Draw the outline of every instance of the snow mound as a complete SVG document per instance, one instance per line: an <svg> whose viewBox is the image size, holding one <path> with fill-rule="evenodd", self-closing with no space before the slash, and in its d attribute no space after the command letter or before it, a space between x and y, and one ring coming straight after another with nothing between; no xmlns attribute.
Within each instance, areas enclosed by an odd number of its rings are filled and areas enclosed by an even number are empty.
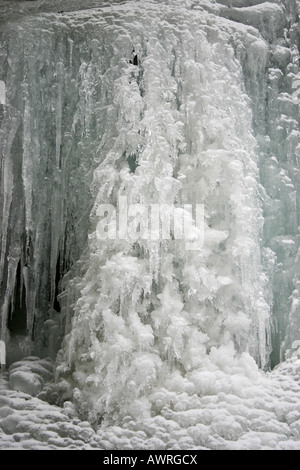
<svg viewBox="0 0 300 470"><path fill-rule="evenodd" d="M61 407L51 405L20 391L9 390L5 375L0 376L1 393L0 398L0 449L50 449L149 450L198 450L202 449L221 450L300 450L300 359L296 353L292 358L283 363L269 373L258 371L253 373L243 374L241 368L241 362L247 363L247 358L243 358L233 373L229 373L216 366L196 377L190 377L190 385L185 381L186 390L183 390L182 379L179 375L170 378L167 389L160 388L153 392L151 399L153 416L143 417L141 411L147 404L142 400L136 405L140 407L137 413L124 417L122 422L105 421L93 427L86 421L79 420L74 405L68 401ZM216 357L216 361L226 370L226 364ZM191 387L192 381L199 386L196 393Z"/></svg>
<svg viewBox="0 0 300 470"><path fill-rule="evenodd" d="M21 391L28 394L32 396L36 396L42 390L44 383L43 379L38 375L29 371L21 370L16 370L10 374L10 381L9 379L10 387L14 390Z"/></svg>
<svg viewBox="0 0 300 470"><path fill-rule="evenodd" d="M40 359L36 357L30 357L12 364L9 368L9 385L12 390L20 391L28 394L32 396L36 396L43 390L45 383L50 382L53 378L53 365L48 359Z"/></svg>
<svg viewBox="0 0 300 470"><path fill-rule="evenodd" d="M19 449L27 450L84 449L101 449L101 442L95 432L88 423L81 422L75 418L70 419L63 409L48 404L36 398L24 393L10 390L6 390L1 392L0 401L0 449L20 450Z"/></svg>

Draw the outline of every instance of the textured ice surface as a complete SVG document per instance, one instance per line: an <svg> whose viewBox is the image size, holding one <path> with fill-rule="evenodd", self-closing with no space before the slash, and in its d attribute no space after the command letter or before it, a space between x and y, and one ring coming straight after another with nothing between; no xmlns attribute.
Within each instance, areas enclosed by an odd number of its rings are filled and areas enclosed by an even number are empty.
<svg viewBox="0 0 300 470"><path fill-rule="evenodd" d="M217 450L296 450L300 448L300 386L299 382L300 360L295 352L293 358L282 364L268 374L257 371L255 375L241 376L240 366L245 370L247 361L236 365L236 370L229 373L218 368L197 372L198 392L188 391L188 382L184 391L175 373L170 380L170 389L154 389L150 400L156 408L156 414L149 418L126 416L120 423L105 423L93 429L88 422L78 419L74 405L67 401L61 409L24 393L8 390L8 383L4 376L0 376L0 449L71 449L172 450L212 449Z"/></svg>
<svg viewBox="0 0 300 470"><path fill-rule="evenodd" d="M21 391L35 397L43 390L45 383L49 382L53 380L53 364L46 359L40 360L34 357L28 357L30 358L25 358L21 361L13 363L9 368L9 385L12 390Z"/></svg>
<svg viewBox="0 0 300 470"><path fill-rule="evenodd" d="M102 420L99 437L108 436L106 446L126 447L135 431L152 446L226 448L230 446L269 448L297 445L298 419L285 423L291 410L282 397L288 389L287 403L296 403L297 380L285 370L297 371L297 360L281 365L270 379L258 370L251 355L259 366L266 369L293 353L293 344L299 337L299 104L299 36L298 1L185 1L121 2L2 2L0 65L0 79L5 85L5 100L1 99L1 262L1 339L6 340L9 363L31 354L54 357L63 336L67 334L58 357L57 388L42 392L52 402L72 399L81 419L88 419L96 426ZM205 208L205 242L202 250L190 253L180 241L99 241L96 235L97 209L102 202L117 205L119 196L127 196L129 203L167 204L202 203ZM33 384L35 371L16 370L16 383ZM232 418L229 404L221 405L233 395L235 404ZM5 431L14 429L15 417L5 423ZM282 380L285 385L277 391L277 381Z"/></svg>

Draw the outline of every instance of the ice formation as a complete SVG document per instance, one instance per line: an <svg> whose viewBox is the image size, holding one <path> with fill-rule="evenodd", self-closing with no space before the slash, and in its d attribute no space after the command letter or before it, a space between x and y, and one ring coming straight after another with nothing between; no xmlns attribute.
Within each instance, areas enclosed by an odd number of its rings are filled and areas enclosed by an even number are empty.
<svg viewBox="0 0 300 470"><path fill-rule="evenodd" d="M6 366L6 346L4 341L0 341L0 367L3 368Z"/></svg>
<svg viewBox="0 0 300 470"><path fill-rule="evenodd" d="M8 365L29 355L57 357L56 387L44 394L61 394L57 401L72 400L80 418L101 426L119 425L133 433L136 421L145 423L134 431L146 434L146 428L163 426L183 444L214 448L213 433L220 437L214 446L222 448L222 439L236 441L244 434L245 406L255 399L256 387L270 389L269 379L263 373L287 358L296 368L295 350L300 337L299 223L300 153L299 126L300 84L298 0L242 0L88 1L11 2L0 0L3 15L0 21L0 111L1 183L0 192L1 242L0 276L1 340L6 342ZM131 204L166 204L179 210L185 204L204 205L204 246L198 250L186 250L185 240L107 238L101 241L97 235L101 203L116 207L123 196ZM39 390L39 379L23 364L23 369L10 372L12 387ZM228 416L231 395L240 403L240 420ZM209 407L219 409L222 392L228 410L215 415ZM296 439L300 430L296 425L281 434ZM253 428L253 432L277 433L275 420L272 430Z"/></svg>

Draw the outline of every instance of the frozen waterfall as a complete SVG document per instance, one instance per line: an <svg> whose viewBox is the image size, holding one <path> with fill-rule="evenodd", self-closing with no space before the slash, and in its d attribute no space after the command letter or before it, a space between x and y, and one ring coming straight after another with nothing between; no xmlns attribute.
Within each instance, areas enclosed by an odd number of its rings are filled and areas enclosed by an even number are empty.
<svg viewBox="0 0 300 470"><path fill-rule="evenodd" d="M159 391L198 393L211 389L214 371L236 369L252 376L259 373L256 367L267 370L289 356L293 342L300 339L299 217L300 165L300 135L299 131L300 81L298 0L246 0L84 1L15 2L0 0L0 111L1 185L0 190L1 244L0 276L1 338L6 344L8 364L28 354L57 357L57 387L73 400L82 416L94 422L106 416L147 415L153 413L153 395L158 410ZM99 207L105 203L117 208L119 200L126 197L129 205L167 205L178 210L187 204L204 206L204 243L200 250L187 250L184 239L116 238L98 239Z"/></svg>

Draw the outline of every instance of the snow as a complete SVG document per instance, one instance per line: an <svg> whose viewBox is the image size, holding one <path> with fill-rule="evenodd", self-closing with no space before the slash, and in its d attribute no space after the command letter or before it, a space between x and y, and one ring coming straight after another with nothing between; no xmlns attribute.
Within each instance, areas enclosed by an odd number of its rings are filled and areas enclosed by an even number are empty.
<svg viewBox="0 0 300 470"><path fill-rule="evenodd" d="M9 368L9 385L12 390L21 391L35 397L43 390L45 383L50 381L53 377L53 364L46 360L39 360L39 358L29 357L12 364Z"/></svg>
<svg viewBox="0 0 300 470"><path fill-rule="evenodd" d="M162 388L153 391L151 397L152 409L156 411L156 415L143 417L140 411L135 418L127 415L119 424L106 423L92 427L89 422L80 420L72 403L66 401L63 407L57 407L23 392L10 390L6 375L2 373L0 380L0 449L74 449L139 450L143 449L158 450L198 450L203 449L226 450L299 450L300 442L300 385L299 381L300 359L295 355L268 374L259 371L248 356L243 357L228 374L223 358L215 359L216 368L199 372L189 376L186 386L182 388L182 377L170 377L167 389ZM246 366L250 369L252 374L245 375ZM191 389L191 383L198 384L197 389ZM144 409L146 403L140 403L140 410Z"/></svg>

